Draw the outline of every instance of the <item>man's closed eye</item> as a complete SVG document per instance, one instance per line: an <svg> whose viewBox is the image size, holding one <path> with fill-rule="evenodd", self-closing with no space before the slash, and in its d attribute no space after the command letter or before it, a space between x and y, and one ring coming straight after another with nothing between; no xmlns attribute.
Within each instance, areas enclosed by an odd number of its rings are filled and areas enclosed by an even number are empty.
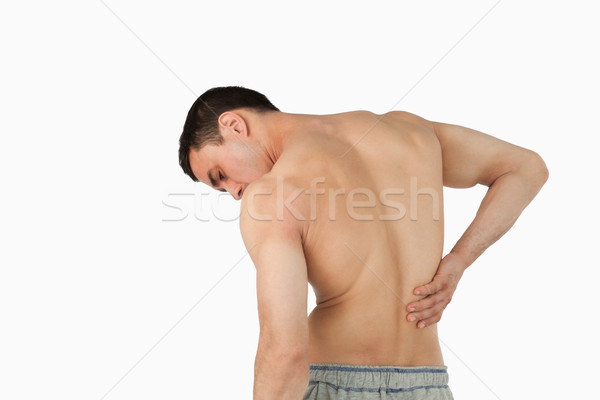
<svg viewBox="0 0 600 400"><path fill-rule="evenodd" d="M223 182L222 181L224 178L220 171L218 173L219 182ZM223 189L219 189L219 191L224 192L226 192L226 189L222 188Z"/></svg>

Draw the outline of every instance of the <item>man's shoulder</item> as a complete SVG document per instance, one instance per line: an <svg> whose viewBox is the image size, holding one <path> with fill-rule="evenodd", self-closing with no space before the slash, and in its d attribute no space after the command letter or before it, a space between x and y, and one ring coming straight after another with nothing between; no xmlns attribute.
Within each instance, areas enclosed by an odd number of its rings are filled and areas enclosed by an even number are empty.
<svg viewBox="0 0 600 400"><path fill-rule="evenodd" d="M304 189L294 183L294 179L288 179L280 175L266 174L269 176L264 176L248 185L242 197L240 212L240 220L239 225L242 235L246 240L255 239L265 239L274 235L279 235L287 237L302 237L306 227L308 208L308 202L304 193Z"/></svg>
<svg viewBox="0 0 600 400"><path fill-rule="evenodd" d="M377 120L379 121L384 120L409 121L415 123L429 123L429 121L421 116L405 110L394 110L379 114L368 110L356 110L327 115L324 117L330 117L344 120L345 119L363 119L368 121Z"/></svg>
<svg viewBox="0 0 600 400"><path fill-rule="evenodd" d="M274 167L273 170L265 174L261 177L250 183L246 188L242 197L242 202L246 198L246 194L253 195L259 195L265 198L272 198L272 196L267 196L267 192L269 194L277 195L277 190L283 190L284 193L292 191L300 187L299 180L299 176L297 171L287 171L278 169L276 172Z"/></svg>
<svg viewBox="0 0 600 400"><path fill-rule="evenodd" d="M404 121L418 122L423 124L431 122L421 116L411 112L404 110L394 110L392 111L388 111L387 113L383 114L386 118Z"/></svg>
<svg viewBox="0 0 600 400"><path fill-rule="evenodd" d="M241 212L246 213L248 218L253 216L251 215L267 214L280 220L285 218L290 220L295 219L302 220L305 204L304 187L300 185L298 175L294 173L276 172L272 171L249 184L245 190L241 200Z"/></svg>

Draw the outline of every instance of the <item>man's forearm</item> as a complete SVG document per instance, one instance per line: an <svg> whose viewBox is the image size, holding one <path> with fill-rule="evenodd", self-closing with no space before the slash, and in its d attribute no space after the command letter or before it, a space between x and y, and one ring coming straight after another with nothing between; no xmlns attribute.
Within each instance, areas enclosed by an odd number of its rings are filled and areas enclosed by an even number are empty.
<svg viewBox="0 0 600 400"><path fill-rule="evenodd" d="M303 356L296 357L291 354L280 353L265 351L258 351L255 362L254 385L253 396L254 400L298 400L302 398L308 386L309 372L309 365Z"/></svg>
<svg viewBox="0 0 600 400"><path fill-rule="evenodd" d="M543 161L539 161L503 175L496 179L490 186L473 221L451 251L459 255L465 263L465 268L472 264L488 247L494 243L510 229L524 209L538 193L548 177L548 172Z"/></svg>

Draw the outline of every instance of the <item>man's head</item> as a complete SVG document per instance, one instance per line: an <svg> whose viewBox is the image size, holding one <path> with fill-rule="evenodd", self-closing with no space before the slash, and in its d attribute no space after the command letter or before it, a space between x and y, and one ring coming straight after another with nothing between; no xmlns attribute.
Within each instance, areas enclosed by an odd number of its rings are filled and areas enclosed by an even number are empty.
<svg viewBox="0 0 600 400"><path fill-rule="evenodd" d="M248 120L241 115L261 115L280 111L264 95L253 90L237 86L229 87L216 87L207 91L196 100L189 110L179 142L179 163L184 172L196 182L203 182L221 191L228 191L235 199L240 199L242 192L248 184L264 175L272 167L265 158L256 134L248 124Z"/></svg>

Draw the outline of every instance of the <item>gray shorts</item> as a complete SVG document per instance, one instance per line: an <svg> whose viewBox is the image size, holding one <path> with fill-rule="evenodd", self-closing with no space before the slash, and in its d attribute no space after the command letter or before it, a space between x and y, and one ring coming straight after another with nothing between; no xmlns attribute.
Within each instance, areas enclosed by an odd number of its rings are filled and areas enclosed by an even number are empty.
<svg viewBox="0 0 600 400"><path fill-rule="evenodd" d="M425 399L430 400L454 400L448 384L449 379L446 366L421 366L415 367L332 364L310 363L309 384L302 400L353 400L366 399L373 400L377 399L394 400L400 399L407 400Z"/></svg>

